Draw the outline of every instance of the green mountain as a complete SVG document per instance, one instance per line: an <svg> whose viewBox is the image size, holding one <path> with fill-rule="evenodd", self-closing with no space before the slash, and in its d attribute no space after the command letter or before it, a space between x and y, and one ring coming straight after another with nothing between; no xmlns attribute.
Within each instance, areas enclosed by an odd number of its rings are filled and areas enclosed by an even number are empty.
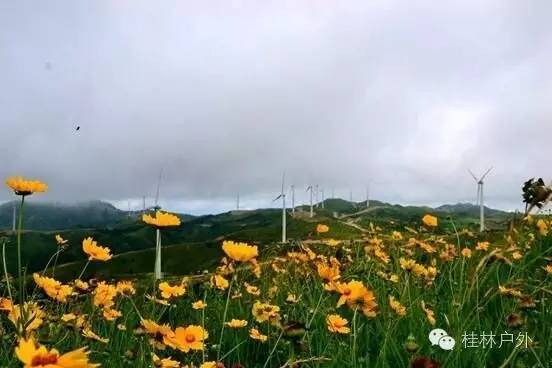
<svg viewBox="0 0 552 368"><path fill-rule="evenodd" d="M129 214L103 202L92 202L74 206L59 206L39 204L30 204L25 214L25 230L23 237L23 258L27 273L42 270L57 249L54 236L57 232L70 242L68 248L59 255L58 264L64 264L56 277L69 279L77 276L86 261L81 245L84 238L91 237L112 250L114 257L110 262L92 262L87 272L87 276L119 277L124 275L150 272L153 261L153 249L155 245L155 230L141 222L138 212ZM259 209L250 211L232 211L219 214L195 217L181 216L183 220L181 226L162 230L162 243L167 253L163 258L163 268L170 273L179 274L192 272L212 265L220 256L220 244L224 239L247 242L267 246L281 240L281 209ZM367 209L364 203L352 203L339 199L326 199L323 207L314 208L315 216L310 219L308 206L297 207L294 216L288 210L287 233L290 240L316 239L318 235L314 230L318 222L330 225L331 233L324 235L339 239L359 239L371 224L396 228L397 224L419 227L421 217L428 212L440 217L440 225L444 231L452 231L454 225L458 228L477 228L479 213L470 205L446 205L437 208L395 205L373 200ZM503 229L513 214L489 209L485 222L488 229ZM0 231L0 235L9 241L6 250L8 270L13 274L16 270L15 236L9 231ZM0 213L6 224L7 210L11 221L11 204L2 205Z"/></svg>

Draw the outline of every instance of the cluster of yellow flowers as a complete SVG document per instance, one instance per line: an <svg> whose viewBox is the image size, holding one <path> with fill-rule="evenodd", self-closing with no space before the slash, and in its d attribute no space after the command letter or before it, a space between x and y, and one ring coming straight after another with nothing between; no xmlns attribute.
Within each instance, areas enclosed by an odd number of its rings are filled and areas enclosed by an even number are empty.
<svg viewBox="0 0 552 368"><path fill-rule="evenodd" d="M52 278L40 276L40 275L34 272L33 278L38 287L42 288L45 293L51 298L62 303L66 303L69 296L73 293L73 289L71 286L62 284L62 283Z"/></svg>

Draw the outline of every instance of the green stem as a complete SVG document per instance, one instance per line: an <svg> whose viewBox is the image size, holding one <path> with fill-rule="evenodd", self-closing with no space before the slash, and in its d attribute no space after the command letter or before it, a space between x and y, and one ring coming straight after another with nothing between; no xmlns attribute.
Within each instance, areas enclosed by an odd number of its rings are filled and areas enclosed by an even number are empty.
<svg viewBox="0 0 552 368"><path fill-rule="evenodd" d="M20 306L22 307L24 303L24 282L22 274L22 268L21 245L22 223L25 197L24 194L21 198L20 210L18 217L17 242L17 260L19 288L19 296Z"/></svg>
<svg viewBox="0 0 552 368"><path fill-rule="evenodd" d="M217 354L217 361L219 361L222 347L222 344L225 327L226 320L230 297L231 291L234 281L236 277L236 274L234 274L230 282L229 288L228 289L228 293L226 301L225 306L223 317L223 320L220 334L219 343Z"/></svg>
<svg viewBox="0 0 552 368"><path fill-rule="evenodd" d="M80 280L83 275L84 275L85 271L87 268L90 262L90 259L88 259L87 262L84 267L77 279Z"/></svg>
<svg viewBox="0 0 552 368"><path fill-rule="evenodd" d="M11 291L11 287L9 279L9 277L7 269L6 258L5 251L6 241L4 240L2 244L2 249L3 265L4 273L6 281L9 297L12 302L13 302L13 297Z"/></svg>
<svg viewBox="0 0 552 368"><path fill-rule="evenodd" d="M356 306L354 311L352 324L353 330L353 335L352 354L352 360L353 366L356 366L356 346L357 334L356 321L358 306Z"/></svg>

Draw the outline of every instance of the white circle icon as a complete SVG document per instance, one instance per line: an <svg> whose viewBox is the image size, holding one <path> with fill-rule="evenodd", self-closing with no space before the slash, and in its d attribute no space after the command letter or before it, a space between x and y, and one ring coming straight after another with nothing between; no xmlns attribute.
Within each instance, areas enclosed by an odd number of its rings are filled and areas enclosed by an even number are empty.
<svg viewBox="0 0 552 368"><path fill-rule="evenodd" d="M455 345L455 339L449 336L444 336L440 338L438 342L439 346L444 350L451 350L453 349Z"/></svg>
<svg viewBox="0 0 552 368"><path fill-rule="evenodd" d="M429 334L429 339L433 346L434 345L439 345L439 341L442 337L447 336L448 336L448 334L445 330L441 329L433 329Z"/></svg>

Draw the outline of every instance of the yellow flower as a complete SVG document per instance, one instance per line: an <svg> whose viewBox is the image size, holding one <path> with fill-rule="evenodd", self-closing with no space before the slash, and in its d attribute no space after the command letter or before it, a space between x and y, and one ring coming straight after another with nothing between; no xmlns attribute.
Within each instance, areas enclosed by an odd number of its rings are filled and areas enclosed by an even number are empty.
<svg viewBox="0 0 552 368"><path fill-rule="evenodd" d="M34 302L24 303L24 312L26 316L25 319L28 325L26 326L25 331L28 332L36 330L41 327L45 316L45 312ZM11 311L9 311L8 318L14 325L18 327L18 330L21 330L21 310L20 305L17 304L12 307Z"/></svg>
<svg viewBox="0 0 552 368"><path fill-rule="evenodd" d="M329 331L335 333L346 334L350 333L350 329L351 328L347 327L348 321L344 318L337 314L327 315L326 321L327 327Z"/></svg>
<svg viewBox="0 0 552 368"><path fill-rule="evenodd" d="M261 292L260 291L258 287L251 285L246 282L245 283L246 291L250 294L255 296L259 296Z"/></svg>
<svg viewBox="0 0 552 368"><path fill-rule="evenodd" d="M48 277L43 277L36 273L34 273L33 276L35 282L38 286L44 290L44 291L49 297L62 303L67 303L67 297L71 295L73 291L72 287L68 285L65 285L58 281Z"/></svg>
<svg viewBox="0 0 552 368"><path fill-rule="evenodd" d="M181 222L180 218L176 215L164 212L157 210L154 217L148 214L143 214L142 219L144 223L157 227L163 227L180 226Z"/></svg>
<svg viewBox="0 0 552 368"><path fill-rule="evenodd" d="M113 309L107 308L103 310L103 314L104 318L108 321L113 321L122 316L122 313L119 311Z"/></svg>
<svg viewBox="0 0 552 368"><path fill-rule="evenodd" d="M116 287L118 293L126 295L133 295L137 292L136 291L131 281L126 281L122 280L117 282Z"/></svg>
<svg viewBox="0 0 552 368"><path fill-rule="evenodd" d="M150 320L142 319L140 322L146 333L160 340L163 339L168 339L174 337L174 333L170 327L170 326L166 324L160 325Z"/></svg>
<svg viewBox="0 0 552 368"><path fill-rule="evenodd" d="M177 285L171 286L169 283L165 282L161 282L159 285L159 290L161 291L161 295L164 299L168 299L172 297L176 297L184 295L185 291L185 287L182 285Z"/></svg>
<svg viewBox="0 0 552 368"><path fill-rule="evenodd" d="M55 237L57 244L60 246L64 245L68 243L68 240L65 240L65 239L60 236L62 235L56 234Z"/></svg>
<svg viewBox="0 0 552 368"><path fill-rule="evenodd" d="M196 310L204 309L207 305L203 300L199 300L197 301L192 303L192 308Z"/></svg>
<svg viewBox="0 0 552 368"><path fill-rule="evenodd" d="M15 348L15 352L20 361L23 363L25 368L37 367L52 368L88 368L99 367L99 364L93 364L88 362L88 353L85 348L81 348L62 355L55 349L49 350L43 346L35 344L34 340L32 338L28 339L21 339L18 346Z"/></svg>
<svg viewBox="0 0 552 368"><path fill-rule="evenodd" d="M88 260L93 260L106 261L112 258L112 256L110 253L110 249L106 247L99 246L96 241L94 241L91 237L87 237L89 238L84 239L82 244L84 252L89 256Z"/></svg>
<svg viewBox="0 0 552 368"><path fill-rule="evenodd" d="M547 264L549 265L545 266L545 270L548 274L552 274L552 264Z"/></svg>
<svg viewBox="0 0 552 368"><path fill-rule="evenodd" d="M46 184L37 180L27 180L22 177L18 176L16 177L11 177L6 180L6 185L13 190L16 195L24 196L29 195L40 192L46 192L48 188Z"/></svg>
<svg viewBox="0 0 552 368"><path fill-rule="evenodd" d="M435 326L436 322L435 315L434 317L434 313L431 309L427 308L424 301L421 301L421 306L426 315L426 317L430 325Z"/></svg>
<svg viewBox="0 0 552 368"><path fill-rule="evenodd" d="M337 240L333 239L328 239L324 241L325 244L332 247L338 246L341 242Z"/></svg>
<svg viewBox="0 0 552 368"><path fill-rule="evenodd" d="M399 316L405 316L406 314L406 307L404 306L392 296L389 296L389 304L391 309Z"/></svg>
<svg viewBox="0 0 552 368"><path fill-rule="evenodd" d="M76 319L77 318L75 314L71 313L67 313L69 314L63 314L63 316L61 318L62 321L65 322L69 322Z"/></svg>
<svg viewBox="0 0 552 368"><path fill-rule="evenodd" d="M13 309L13 304L12 300L8 298L0 297L0 311L8 312L8 313L12 311Z"/></svg>
<svg viewBox="0 0 552 368"><path fill-rule="evenodd" d="M339 307L346 303L352 307L360 307L365 315L369 317L374 317L377 305L375 301L375 297L372 291L368 290L360 281L353 280L347 283L338 283L336 287L336 291L341 294L336 307Z"/></svg>
<svg viewBox="0 0 552 368"><path fill-rule="evenodd" d="M316 232L320 234L323 233L327 233L329 230L329 226L322 224L318 224L316 228Z"/></svg>
<svg viewBox="0 0 552 368"><path fill-rule="evenodd" d="M199 368L217 368L217 362L213 361L209 361L202 363Z"/></svg>
<svg viewBox="0 0 552 368"><path fill-rule="evenodd" d="M250 332L250 336L251 338L262 342L266 342L268 338L269 337L261 333L255 328L251 328L249 332Z"/></svg>
<svg viewBox="0 0 552 368"><path fill-rule="evenodd" d="M519 251L518 251L516 251L512 253L512 257L514 260L518 260L524 257L523 256Z"/></svg>
<svg viewBox="0 0 552 368"><path fill-rule="evenodd" d="M392 235L392 239L397 240L401 240L403 238L401 233L397 231L393 231Z"/></svg>
<svg viewBox="0 0 552 368"><path fill-rule="evenodd" d="M208 338L208 332L204 330L201 326L194 325L190 325L186 327L180 327L176 328L174 332L174 336L167 338L165 341L167 345L187 353L191 350L204 350L204 340Z"/></svg>
<svg viewBox="0 0 552 368"><path fill-rule="evenodd" d="M298 298L295 294L291 293L289 293L286 298L286 302L292 304L293 304L297 303L299 299Z"/></svg>
<svg viewBox="0 0 552 368"><path fill-rule="evenodd" d="M422 218L422 220L423 224L428 227L435 227L438 225L438 221L437 217L427 214Z"/></svg>
<svg viewBox="0 0 552 368"><path fill-rule="evenodd" d="M164 358L162 359L158 357L155 353L152 353L152 359L154 367L159 368L179 368L181 364L177 361L170 358Z"/></svg>
<svg viewBox="0 0 552 368"><path fill-rule="evenodd" d="M487 251L489 246L489 242L478 242L475 248L476 250Z"/></svg>
<svg viewBox="0 0 552 368"><path fill-rule="evenodd" d="M252 307L252 313L255 318L257 322L261 322L268 321L275 322L279 321L279 315L280 307L266 303L263 303L257 300Z"/></svg>
<svg viewBox="0 0 552 368"><path fill-rule="evenodd" d="M246 320L242 320L232 319L231 321L227 322L226 323L227 326L231 328L241 328L246 327L248 323Z"/></svg>
<svg viewBox="0 0 552 368"><path fill-rule="evenodd" d="M335 265L329 266L327 264L323 263L318 263L317 266L317 270L319 275L324 281L329 282L335 281L339 279L340 277L340 272L339 265Z"/></svg>
<svg viewBox="0 0 552 368"><path fill-rule="evenodd" d="M247 262L253 259L258 256L258 250L257 246L251 246L245 243L241 243L230 241L224 241L222 247L223 250L227 256L235 261L242 262Z"/></svg>
<svg viewBox="0 0 552 368"><path fill-rule="evenodd" d="M471 249L467 248L463 248L461 252L461 255L466 258L471 258L472 254L472 253Z"/></svg>
<svg viewBox="0 0 552 368"><path fill-rule="evenodd" d="M216 274L211 278L211 284L215 286L217 288L221 290L224 290L228 288L229 287L229 283L227 279L226 280L223 276Z"/></svg>
<svg viewBox="0 0 552 368"><path fill-rule="evenodd" d="M400 266L403 270L407 271L411 271L415 268L416 264L416 263L414 260L410 259L406 259L401 257L399 260Z"/></svg>
<svg viewBox="0 0 552 368"><path fill-rule="evenodd" d="M79 279L78 279L74 281L74 283L75 287L79 289L84 291L88 290L89 286L90 285L86 282L84 282Z"/></svg>
<svg viewBox="0 0 552 368"><path fill-rule="evenodd" d="M549 226L548 225L543 219L539 219L536 224L537 228L538 228L539 232L542 236L546 236L548 233Z"/></svg>
<svg viewBox="0 0 552 368"><path fill-rule="evenodd" d="M106 283L102 281L97 286L94 292L94 299L93 301L94 305L98 307L109 308L114 305L114 299L117 295L117 288L114 286Z"/></svg>
<svg viewBox="0 0 552 368"><path fill-rule="evenodd" d="M106 344L110 341L109 340L108 338L103 338L99 336L95 333L88 327L84 327L86 328L83 328L82 333L83 337L90 339Z"/></svg>

